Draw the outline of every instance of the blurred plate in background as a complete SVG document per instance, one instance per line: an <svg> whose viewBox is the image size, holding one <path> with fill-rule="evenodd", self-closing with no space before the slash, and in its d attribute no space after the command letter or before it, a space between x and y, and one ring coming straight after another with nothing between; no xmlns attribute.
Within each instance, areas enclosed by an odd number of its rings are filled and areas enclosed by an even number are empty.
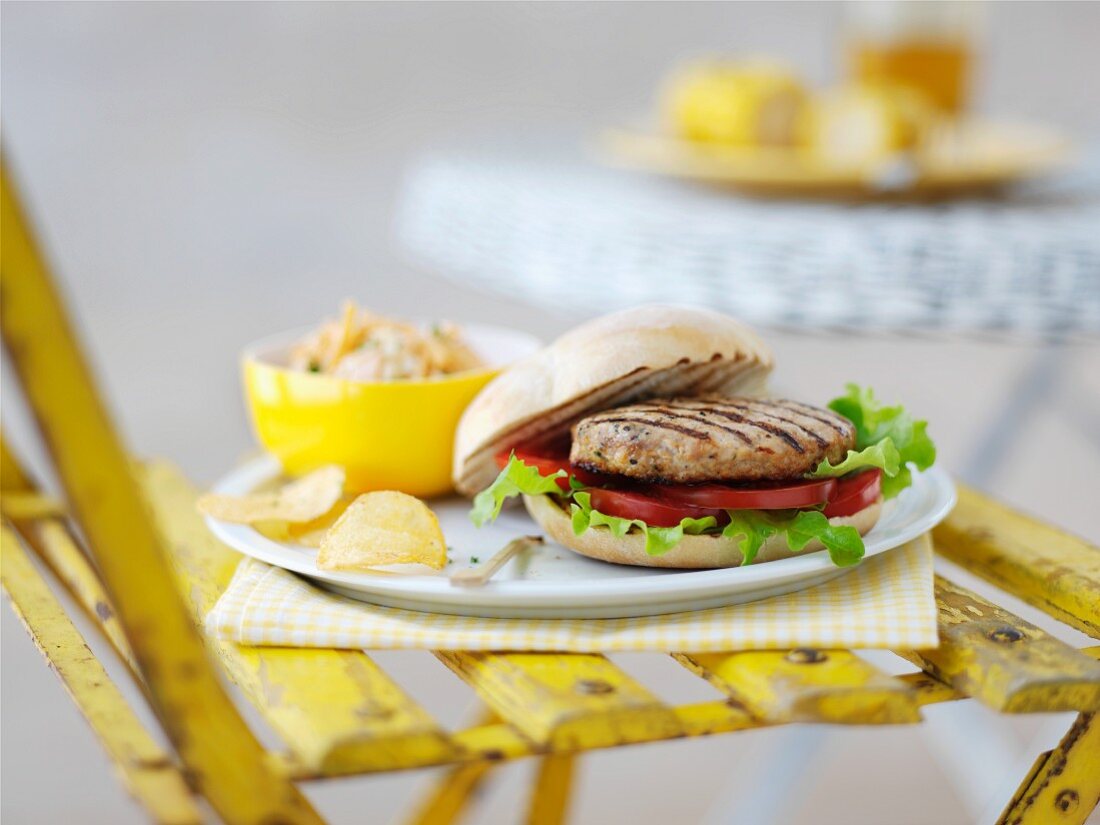
<svg viewBox="0 0 1100 825"><path fill-rule="evenodd" d="M1071 154L1067 140L1039 127L992 122L970 121L947 130L925 149L849 165L833 164L805 149L777 147L743 147L700 143L652 130L626 127L608 130L600 139L601 158L614 166L699 181L758 195L855 199L880 198L934 198L969 194L993 189L1046 174L1065 165Z"/></svg>

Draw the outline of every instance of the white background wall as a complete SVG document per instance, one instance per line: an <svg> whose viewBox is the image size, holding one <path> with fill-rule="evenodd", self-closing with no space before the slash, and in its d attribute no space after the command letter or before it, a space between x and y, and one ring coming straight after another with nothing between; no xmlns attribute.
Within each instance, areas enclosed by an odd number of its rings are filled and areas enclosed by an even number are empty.
<svg viewBox="0 0 1100 825"><path fill-rule="evenodd" d="M461 145L569 145L616 117L644 110L663 71L678 58L706 51L781 54L817 83L835 78L840 7L831 3L658 4L33 4L5 2L0 13L3 148L36 215L115 410L138 453L171 456L199 481L211 481L251 445L237 390L235 351L252 338L317 319L350 294L386 312L511 322L548 336L575 321L509 300L484 298L406 265L391 242L391 211L406 164L428 149ZM963 467L1034 353L1029 344L773 336L781 383L817 400L855 376L927 413L948 466ZM88 732L5 608L3 615L2 815L10 823L139 821ZM1100 136L1100 3L1015 3L990 6L976 91L978 109L1049 122L1082 136ZM792 787L789 822L964 822L1003 797L990 778L969 794L951 788L940 742L917 730L836 732ZM590 756L577 813L581 822L640 822L725 821L750 770L777 740L753 733L698 742L669 744ZM1095 502L1100 463L1098 348L1082 344L1058 359L1065 376L1057 395L1042 399L1020 438L1007 444L991 485L998 494L1096 540ZM423 775L326 783L314 798L335 821L383 821L401 810ZM455 722L470 700L424 653L380 656L429 707ZM657 657L625 657L623 661L671 697L696 698L703 689ZM1007 765L1041 728L1039 721L987 717L989 727L1009 745L999 756ZM514 776L490 801L481 821L505 823L522 791ZM25 433L5 369L4 427Z"/></svg>

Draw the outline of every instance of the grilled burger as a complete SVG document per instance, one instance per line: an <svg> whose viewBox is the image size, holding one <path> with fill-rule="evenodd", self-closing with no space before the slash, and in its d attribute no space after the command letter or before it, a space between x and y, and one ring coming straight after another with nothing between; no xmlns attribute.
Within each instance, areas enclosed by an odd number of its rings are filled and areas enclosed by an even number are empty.
<svg viewBox="0 0 1100 825"><path fill-rule="evenodd" d="M537 370L525 364L495 380L475 401L467 417L481 425L518 403L535 404L517 389L537 394L568 385L575 395L544 405L546 410L508 418L464 457L456 458L456 477L461 490L482 472L476 458L491 449L500 471L494 482L479 484L470 518L480 526L496 518L506 500L521 496L530 514L557 543L594 558L622 564L682 568L715 568L767 561L825 548L836 565L856 564L864 554L863 536L876 525L883 503L909 485L912 467L925 470L935 459L935 448L925 431L927 422L914 420L899 406L881 406L871 390L852 385L824 408L793 400L760 398L736 381L708 383L707 374L730 370L724 355L701 361L664 342L654 349L669 365L661 369L632 366L628 355L595 371L604 383L579 381L567 371L585 349L573 345L564 353L559 342L550 346ZM628 353L652 343L652 331L644 326L623 343ZM709 312L685 319L684 337L714 317ZM617 352L604 337L591 350L604 359ZM459 425L458 443L477 441ZM625 327L620 316L610 327L619 332ZM771 357L754 350L761 363Z"/></svg>
<svg viewBox="0 0 1100 825"><path fill-rule="evenodd" d="M823 460L838 463L856 443L856 430L851 421L829 410L786 400L705 397L661 400L626 406L588 416L574 426L570 462L587 471L659 483L697 484L716 481L737 482L798 478L813 471Z"/></svg>

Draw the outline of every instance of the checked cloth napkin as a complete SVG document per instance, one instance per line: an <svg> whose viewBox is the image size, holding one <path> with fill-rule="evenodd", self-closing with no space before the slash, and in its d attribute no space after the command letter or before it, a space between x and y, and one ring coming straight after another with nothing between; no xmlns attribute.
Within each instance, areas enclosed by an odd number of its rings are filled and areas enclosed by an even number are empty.
<svg viewBox="0 0 1100 825"><path fill-rule="evenodd" d="M431 614L366 604L324 591L288 571L249 558L241 563L227 589L207 617L207 631L220 638L248 645L367 649L500 650L589 652L690 650L699 652L797 647L848 648L930 648L938 645L931 542L921 539L866 560L854 570L810 589L746 604L660 616L613 619L494 619Z"/></svg>

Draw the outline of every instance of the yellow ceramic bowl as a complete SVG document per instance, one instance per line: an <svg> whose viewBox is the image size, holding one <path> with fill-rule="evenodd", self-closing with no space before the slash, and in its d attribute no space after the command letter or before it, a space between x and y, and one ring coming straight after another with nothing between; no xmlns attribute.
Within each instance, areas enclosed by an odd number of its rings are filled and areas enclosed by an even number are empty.
<svg viewBox="0 0 1100 825"><path fill-rule="evenodd" d="M289 475L298 475L329 463L345 467L349 491L398 490L422 497L440 495L451 491L451 467L454 430L465 407L501 367L536 350L540 343L532 336L502 327L467 325L463 328L470 346L485 360L487 368L428 379L381 382L365 382L292 370L285 366L290 345L306 331L263 340L245 348L242 365L245 394L256 436L264 448L278 457Z"/></svg>

